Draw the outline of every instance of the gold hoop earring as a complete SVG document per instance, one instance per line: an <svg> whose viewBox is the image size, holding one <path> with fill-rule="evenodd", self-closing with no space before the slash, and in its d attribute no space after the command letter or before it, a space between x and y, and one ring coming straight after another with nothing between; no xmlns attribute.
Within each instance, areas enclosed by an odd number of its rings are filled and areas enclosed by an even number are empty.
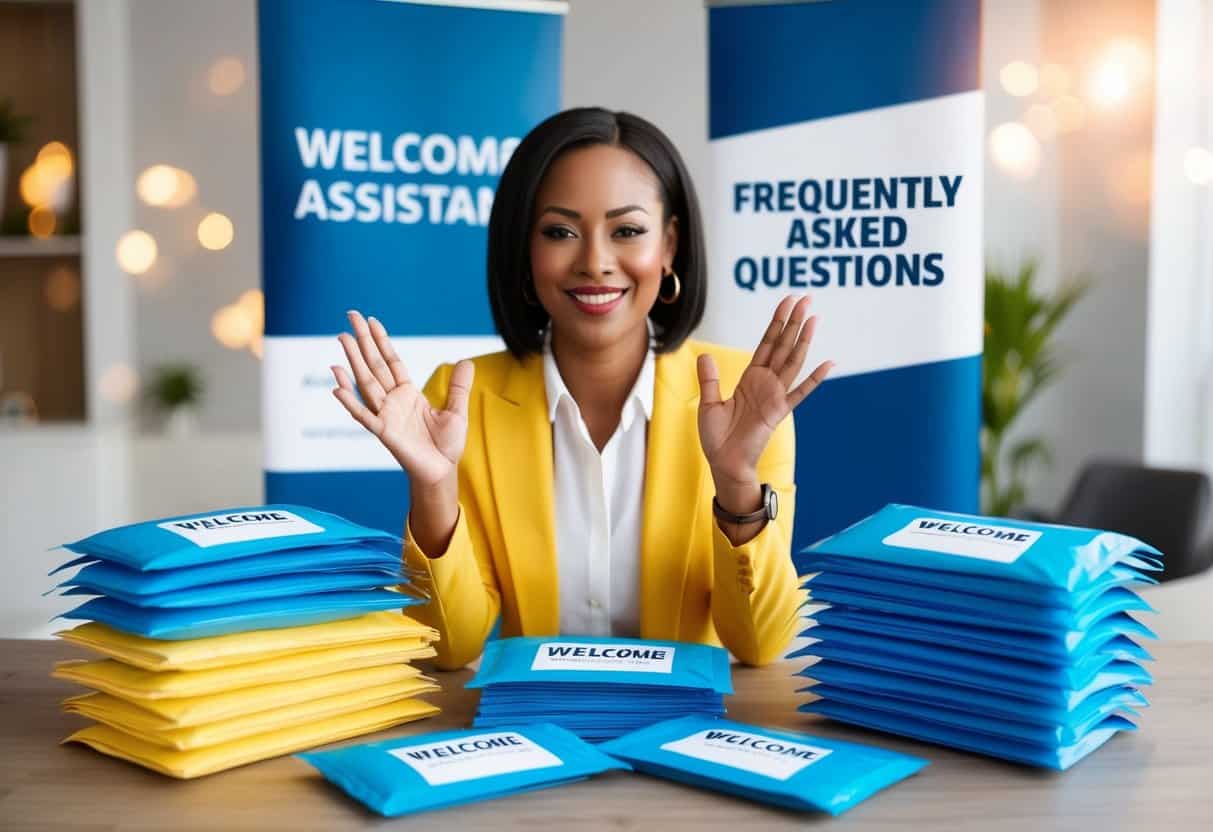
<svg viewBox="0 0 1213 832"><path fill-rule="evenodd" d="M663 303L668 304L672 304L678 301L681 293L681 283L677 274L671 269L669 273L663 276L661 289L657 298ZM667 296L664 290L665 277L673 278L674 288L672 296Z"/></svg>

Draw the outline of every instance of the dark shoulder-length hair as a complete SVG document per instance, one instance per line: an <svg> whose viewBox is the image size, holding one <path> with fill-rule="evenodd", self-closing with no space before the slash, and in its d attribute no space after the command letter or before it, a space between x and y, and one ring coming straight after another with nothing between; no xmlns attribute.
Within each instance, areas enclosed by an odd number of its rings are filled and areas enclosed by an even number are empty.
<svg viewBox="0 0 1213 832"><path fill-rule="evenodd" d="M671 216L678 219L678 245L672 265L681 282L681 293L674 304L656 303L649 316L656 325L656 352L675 351L702 320L706 299L706 263L702 219L693 183L675 146L655 125L635 115L598 108L574 108L553 115L531 130L517 146L500 178L490 218L488 234L487 271L488 290L495 326L509 349L517 358L542 351L542 331L550 318L542 306L525 302L524 288L534 298L529 252L536 195L547 170L560 155L574 149L600 144L626 148L648 163L660 185L665 225Z"/></svg>

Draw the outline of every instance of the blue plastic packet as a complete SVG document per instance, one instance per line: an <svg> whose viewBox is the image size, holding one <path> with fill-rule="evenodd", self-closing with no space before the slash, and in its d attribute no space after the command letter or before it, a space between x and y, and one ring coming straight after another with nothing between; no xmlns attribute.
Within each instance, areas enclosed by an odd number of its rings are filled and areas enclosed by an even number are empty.
<svg viewBox="0 0 1213 832"><path fill-rule="evenodd" d="M519 637L490 641L486 645L479 670L466 687L477 688L504 683L558 683L659 686L707 689L724 695L733 693L727 650L709 645L633 639L559 636L555 637Z"/></svg>
<svg viewBox="0 0 1213 832"><path fill-rule="evenodd" d="M955 668L960 672L971 670L995 677L1008 677L1011 681L1029 680L1035 685L1051 687L1076 688L1084 686L1100 671L1118 658L1115 654L1106 650L1095 652L1076 662L1064 664L1044 664L1019 660L1005 656L994 656L941 643L927 644L819 625L806 631L809 637L823 640L825 644L851 650L850 655L893 654L902 659L918 662L945 672L947 668ZM812 644L792 653L789 658L811 655L829 655L817 651L818 644Z"/></svg>
<svg viewBox="0 0 1213 832"><path fill-rule="evenodd" d="M263 554L210 564L156 571L139 571L110 561L95 561L85 566L71 578L62 582L58 586L88 585L103 594L117 597L155 595L201 586L290 574L380 570L398 570L402 568L401 550L394 542L386 541L385 545L374 543L364 543L304 548Z"/></svg>
<svg viewBox="0 0 1213 832"><path fill-rule="evenodd" d="M627 764L611 758L557 725L536 724L492 731L468 730L432 733L297 755L352 797L382 815L390 817L500 797L570 783L611 770L631 770Z"/></svg>
<svg viewBox="0 0 1213 832"><path fill-rule="evenodd" d="M926 760L870 746L733 722L691 716L659 723L599 745L600 749L631 764L635 769L648 774L791 809L823 811L835 816L929 764Z"/></svg>
<svg viewBox="0 0 1213 832"><path fill-rule="evenodd" d="M994 628L915 619L878 612L840 607L820 610L812 617L818 624L865 633L934 644L962 644L975 651L1020 658L1046 664L1066 665L1079 662L1096 651L1110 651L1118 658L1146 661L1153 657L1132 638L1155 639L1155 634L1145 625L1126 614L1113 615L1084 631L1064 631L1046 634L1014 632ZM807 630L800 634L807 637L811 631Z"/></svg>
<svg viewBox="0 0 1213 832"><path fill-rule="evenodd" d="M692 713L716 717L724 713L723 695L733 693L727 652L721 648L697 644L626 639L558 636L549 638L527 637L500 640L487 643L479 671L468 687L483 689L473 726L486 727L533 722L553 722L593 742L610 739L659 721Z"/></svg>
<svg viewBox="0 0 1213 832"><path fill-rule="evenodd" d="M819 573L834 576L853 576L896 583L902 595L908 586L917 589L936 588L978 597L1000 599L1028 605L1072 609L1082 606L1101 593L1111 588L1158 584L1157 580L1141 570L1153 568L1147 564L1128 559L1117 564L1078 591L1070 592L1054 587L1041 586L999 577L919 569L898 564L831 556L807 550L796 557L800 574Z"/></svg>
<svg viewBox="0 0 1213 832"><path fill-rule="evenodd" d="M275 551L327 545L359 543L402 544L399 538L382 531L361 526L336 515L303 506L273 505L242 507L143 522L103 531L62 547L72 552L99 560L115 562L139 571L150 571L208 564Z"/></svg>
<svg viewBox="0 0 1213 832"><path fill-rule="evenodd" d="M801 560L811 560L813 553L879 563L892 563L915 569L995 577L1072 592L1085 589L1114 567L1135 559L1142 563L1155 563L1162 553L1135 538L1111 532L943 512L907 505L891 504L846 529L811 546Z"/></svg>
<svg viewBox="0 0 1213 832"><path fill-rule="evenodd" d="M824 715L841 722L1031 765L1059 770L1065 770L1100 747L1118 732L1136 730L1136 725L1121 716L1107 716L1096 729L1089 731L1076 743L1056 748L1048 748L914 717L903 713L891 713L840 702L823 699L801 706L802 711Z"/></svg>
<svg viewBox="0 0 1213 832"><path fill-rule="evenodd" d="M947 620L945 613L957 612L963 615L997 620L1001 626L1032 631L1053 632L1058 630L1087 629L1091 623L1119 612L1155 611L1150 605L1132 590L1121 586L1106 587L1095 593L1085 593L1088 599L1080 605L1060 607L1034 605L1023 600L1011 600L972 595L962 592L840 573L821 573L804 583L811 600L830 600L829 591L864 596L863 607L873 609L889 608L885 602L892 602L894 611L918 610L917 615L931 614L940 620Z"/></svg>
<svg viewBox="0 0 1213 832"><path fill-rule="evenodd" d="M290 574L194 587L151 595L132 595L111 591L107 592L86 582L82 582L62 593L66 596L81 595L103 595L134 606L151 609L170 609L224 605L248 601L287 598L310 594L389 587L403 583L408 579L398 570L393 570Z"/></svg>
<svg viewBox="0 0 1213 832"><path fill-rule="evenodd" d="M1005 737L1027 744L1056 749L1077 743L1089 733L1100 728L1109 716L1137 716L1137 712L1120 697L1088 697L1080 711L1076 710L1072 718L1056 722L1036 722L1021 718L1010 719L981 713L970 709L915 702L908 707L903 699L822 684L812 687L811 692L826 700L897 714L907 714L924 720L991 735ZM1086 706L1097 698L1101 700L1092 707Z"/></svg>
<svg viewBox="0 0 1213 832"><path fill-rule="evenodd" d="M862 592L821 586L815 580L810 583L811 603L822 603L859 609L880 611L905 617L979 626L996 627L1006 630L1049 634L1068 630L1083 631L1116 614L1132 611L1153 611L1150 607L1132 591L1122 588L1109 589L1077 614L1071 615L1061 610L1053 611L1059 614L1051 622L1044 616L1035 618L1024 616L1009 603L991 600L985 615L975 609L965 610L931 604L929 596L925 596L917 602L867 594Z"/></svg>
<svg viewBox="0 0 1213 832"><path fill-rule="evenodd" d="M798 675L816 680L820 683L858 692L864 692L904 701L909 707L918 702L954 708L966 708L976 713L1037 724L1070 724L1083 721L1095 710L1110 706L1144 707L1148 704L1144 695L1132 685L1113 685L1067 701L1042 702L1011 697L1000 693L835 662L823 661L801 671ZM812 685L796 691L814 693L821 685Z"/></svg>
<svg viewBox="0 0 1213 832"><path fill-rule="evenodd" d="M212 606L162 610L137 607L109 598L94 598L57 618L99 621L119 630L150 638L177 640L207 637L245 631L299 626L357 617L378 610L399 609L424 602L409 595L383 589L330 592Z"/></svg>
<svg viewBox="0 0 1213 832"><path fill-rule="evenodd" d="M1152 683L1152 675L1136 662L1111 661L1097 668L1073 687L1060 687L1043 684L1030 678L1020 679L963 668L938 667L915 661L891 652L849 649L823 642L809 648L813 655L822 657L821 662L839 663L889 672L894 681L898 681L898 676L935 681L1001 694L1011 698L1066 706L1079 702L1091 693L1118 685L1142 686ZM818 665L811 665L799 674L811 676Z"/></svg>

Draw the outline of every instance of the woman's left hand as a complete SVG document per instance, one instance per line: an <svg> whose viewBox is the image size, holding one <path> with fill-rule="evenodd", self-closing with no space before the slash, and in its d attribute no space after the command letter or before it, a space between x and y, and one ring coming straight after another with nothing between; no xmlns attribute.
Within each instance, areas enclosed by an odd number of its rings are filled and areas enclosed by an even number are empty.
<svg viewBox="0 0 1213 832"><path fill-rule="evenodd" d="M701 394L698 415L700 441L717 487L717 496L723 507L738 514L755 510L755 505L731 506L725 501L730 494L746 502L742 496L757 489L757 462L778 424L825 379L833 365L830 361L823 362L795 388L791 388L805 361L814 333L817 317L807 317L810 298L789 295L780 302L762 339L730 398L721 400L718 371L712 355L699 355L698 374Z"/></svg>

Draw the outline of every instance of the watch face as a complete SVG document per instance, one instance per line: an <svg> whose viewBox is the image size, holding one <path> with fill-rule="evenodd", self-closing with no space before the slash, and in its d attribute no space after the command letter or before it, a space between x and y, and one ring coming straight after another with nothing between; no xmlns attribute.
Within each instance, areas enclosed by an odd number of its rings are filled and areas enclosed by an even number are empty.
<svg viewBox="0 0 1213 832"><path fill-rule="evenodd" d="M778 511L778 499L777 492L772 488L768 488L767 495L766 504L768 519L772 520L776 518Z"/></svg>

